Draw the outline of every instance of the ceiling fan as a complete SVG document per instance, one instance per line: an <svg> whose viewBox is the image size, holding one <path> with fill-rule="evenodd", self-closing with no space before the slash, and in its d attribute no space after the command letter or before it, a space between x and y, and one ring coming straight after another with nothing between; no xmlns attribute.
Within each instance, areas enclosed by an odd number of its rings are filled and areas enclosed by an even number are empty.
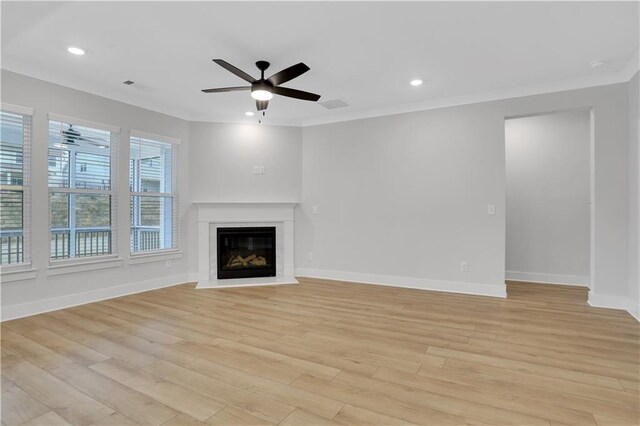
<svg viewBox="0 0 640 426"><path fill-rule="evenodd" d="M256 67L261 71L261 75L260 79L255 79L250 75L225 61L221 59L213 59L213 61L227 70L251 84L250 86L231 87L208 89L203 89L202 92L207 93L214 93L238 91L251 91L251 95L256 101L256 106L258 111L263 111L267 109L269 101L275 94L292 98L316 102L320 99L320 95L304 91L279 86L301 75L310 70L310 68L302 62L287 68L277 73L266 79L264 77L264 72L269 68L270 63L266 61L260 61L256 62Z"/></svg>
<svg viewBox="0 0 640 426"><path fill-rule="evenodd" d="M92 145L102 148L106 148L108 145L108 141L100 138L94 137L86 137L82 135L79 131L73 128L73 125L69 125L68 129L60 131L63 137L62 144L65 145L78 145L78 142L85 142Z"/></svg>

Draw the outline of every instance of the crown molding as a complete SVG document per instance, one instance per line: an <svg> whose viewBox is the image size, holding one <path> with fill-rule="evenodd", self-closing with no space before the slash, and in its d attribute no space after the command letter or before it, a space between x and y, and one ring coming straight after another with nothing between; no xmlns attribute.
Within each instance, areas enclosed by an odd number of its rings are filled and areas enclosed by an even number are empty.
<svg viewBox="0 0 640 426"><path fill-rule="evenodd" d="M635 75L640 69L640 50L636 50L631 56L631 57L624 67L620 72L621 76L625 82L627 82L632 79Z"/></svg>
<svg viewBox="0 0 640 426"><path fill-rule="evenodd" d="M515 88L492 91L475 94L404 104L349 113L348 112L327 116L303 120L302 127L306 127L385 116L458 106L523 97L594 87L628 82L638 70L638 53L637 51L621 71L535 85Z"/></svg>

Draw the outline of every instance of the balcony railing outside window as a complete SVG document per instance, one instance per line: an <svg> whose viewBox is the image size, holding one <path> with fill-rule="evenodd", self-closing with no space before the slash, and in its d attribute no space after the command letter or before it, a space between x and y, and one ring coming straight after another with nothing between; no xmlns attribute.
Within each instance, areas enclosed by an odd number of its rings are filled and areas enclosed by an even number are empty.
<svg viewBox="0 0 640 426"><path fill-rule="evenodd" d="M65 259L73 257L80 257L104 255L111 253L111 243L112 245L111 230L107 227L98 227L94 228L79 228L75 229L63 228L53 229L51 233L51 260Z"/></svg>
<svg viewBox="0 0 640 426"><path fill-rule="evenodd" d="M161 232L160 227L138 226L133 226L131 229L131 251L133 252L161 250Z"/></svg>
<svg viewBox="0 0 640 426"><path fill-rule="evenodd" d="M0 264L5 265L23 263L24 261L24 239L22 230L12 231L4 231L0 231Z"/></svg>

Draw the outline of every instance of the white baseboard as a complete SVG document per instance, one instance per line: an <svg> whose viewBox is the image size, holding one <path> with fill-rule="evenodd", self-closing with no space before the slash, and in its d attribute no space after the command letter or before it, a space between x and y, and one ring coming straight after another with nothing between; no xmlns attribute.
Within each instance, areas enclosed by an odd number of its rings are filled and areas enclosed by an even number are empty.
<svg viewBox="0 0 640 426"><path fill-rule="evenodd" d="M506 271L505 276L506 280L509 280L550 284L581 286L589 287L589 276L572 275L539 273L514 271Z"/></svg>
<svg viewBox="0 0 640 426"><path fill-rule="evenodd" d="M640 321L640 303L629 298L617 296L597 294L590 291L589 293L588 302L590 306L614 309L624 310L630 313L636 320Z"/></svg>
<svg viewBox="0 0 640 426"><path fill-rule="evenodd" d="M350 282L408 288L437 291L506 298L506 285L502 282L495 285L469 282L461 282L437 280L409 277L370 274L340 271L300 268L296 268L295 273L296 277L304 277L336 280Z"/></svg>
<svg viewBox="0 0 640 426"><path fill-rule="evenodd" d="M177 285L191 281L189 274L181 274L110 287L104 288L52 298L45 299L14 305L2 306L0 317L2 321L20 318L70 307L147 291L155 289Z"/></svg>

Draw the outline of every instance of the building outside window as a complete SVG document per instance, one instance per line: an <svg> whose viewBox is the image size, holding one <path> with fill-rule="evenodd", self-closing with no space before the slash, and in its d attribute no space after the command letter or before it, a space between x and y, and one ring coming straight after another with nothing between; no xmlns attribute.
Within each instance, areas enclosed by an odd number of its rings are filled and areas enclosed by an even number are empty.
<svg viewBox="0 0 640 426"><path fill-rule="evenodd" d="M178 245L177 230L177 215L176 174L175 159L177 155L178 143L164 138L149 136L133 131L130 141L129 185L130 189L130 249L132 254L177 249Z"/></svg>

